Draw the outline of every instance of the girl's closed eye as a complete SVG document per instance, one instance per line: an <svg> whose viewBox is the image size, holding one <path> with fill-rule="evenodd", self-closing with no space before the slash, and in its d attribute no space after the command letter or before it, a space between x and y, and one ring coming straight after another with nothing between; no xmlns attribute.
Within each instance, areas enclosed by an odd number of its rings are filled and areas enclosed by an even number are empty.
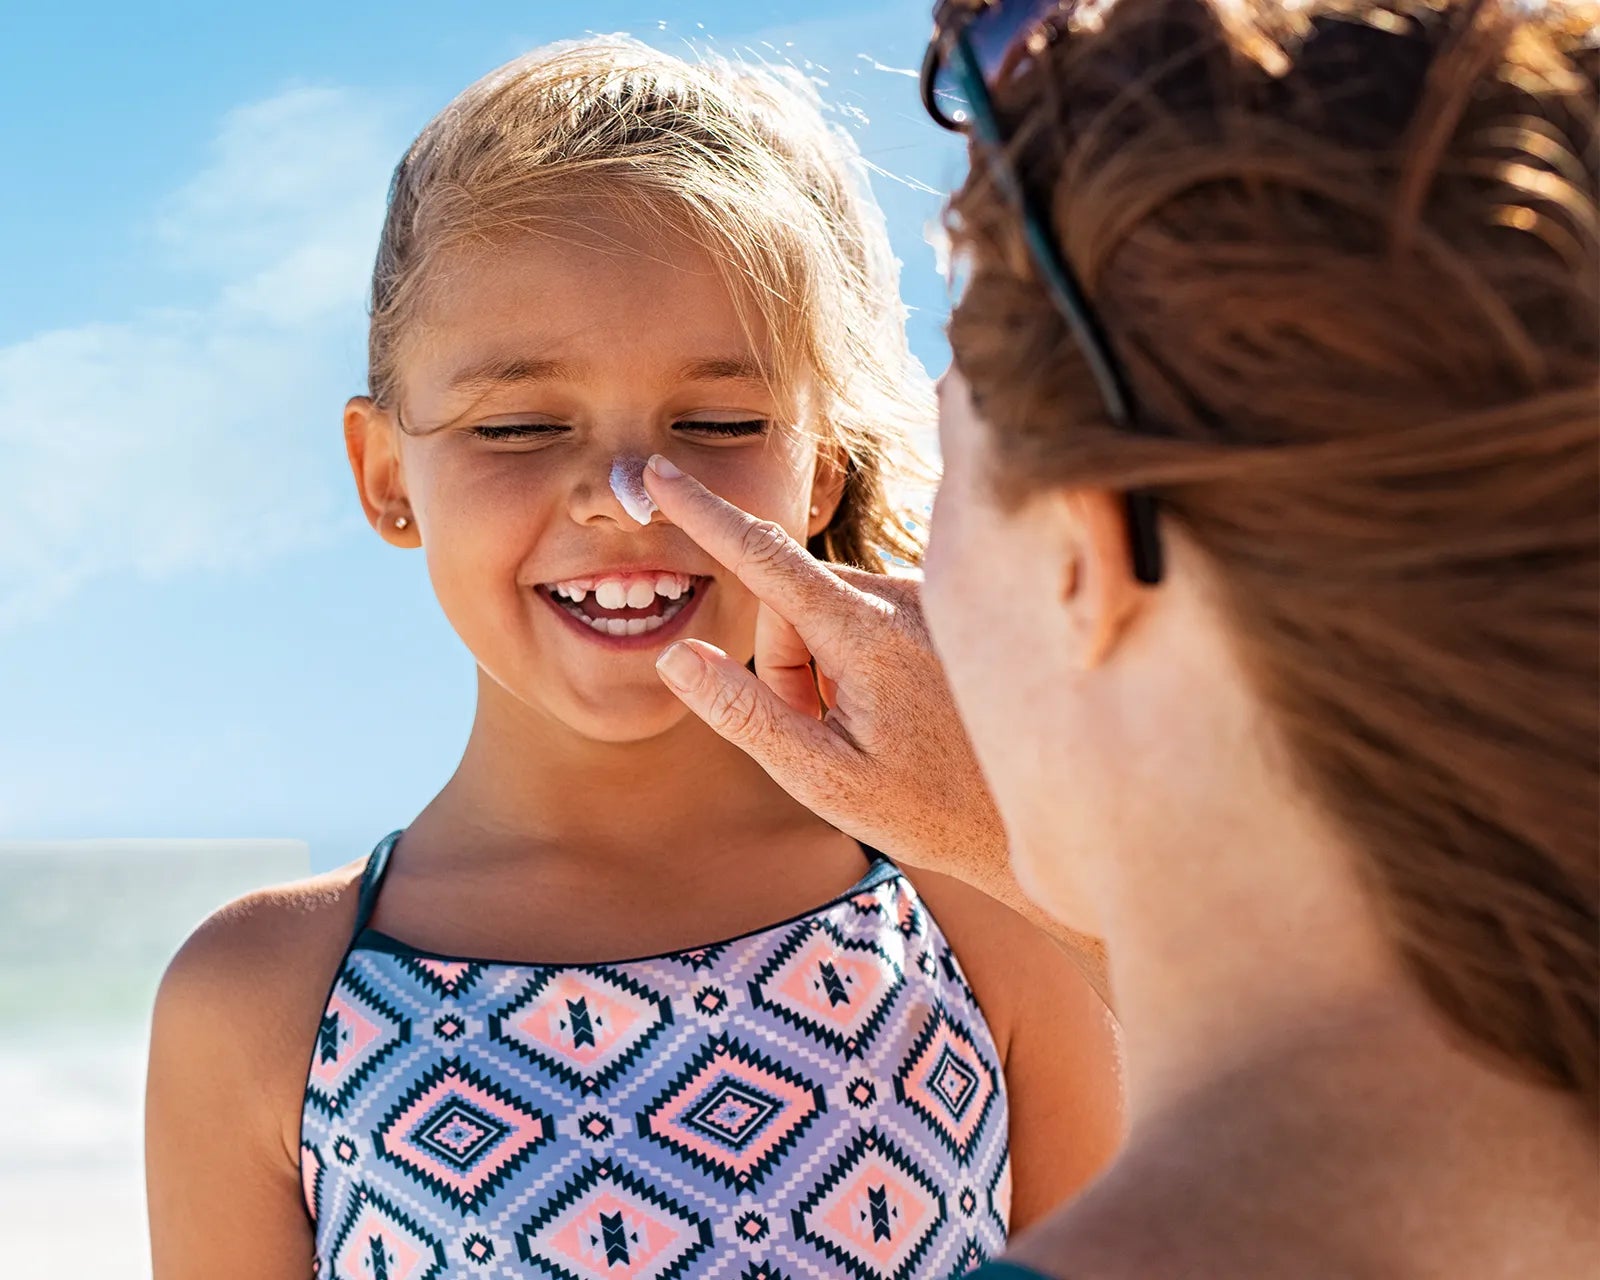
<svg viewBox="0 0 1600 1280"><path fill-rule="evenodd" d="M470 429L470 434L476 438L494 442L517 442L550 437L569 429L559 424L547 423L476 425Z"/></svg>
<svg viewBox="0 0 1600 1280"><path fill-rule="evenodd" d="M723 421L688 419L674 423L676 429L699 434L725 438L751 437L764 435L770 427L770 421L766 419L755 419L739 421Z"/></svg>

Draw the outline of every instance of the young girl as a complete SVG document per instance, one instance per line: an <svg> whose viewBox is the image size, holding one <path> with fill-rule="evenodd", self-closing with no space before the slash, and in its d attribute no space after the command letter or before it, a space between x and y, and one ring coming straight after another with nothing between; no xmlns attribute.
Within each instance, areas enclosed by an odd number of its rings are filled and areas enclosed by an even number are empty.
<svg viewBox="0 0 1600 1280"><path fill-rule="evenodd" d="M891 460L923 410L876 210L854 190L849 152L807 99L767 76L683 63L626 41L600 41L512 64L467 90L424 131L397 170L374 273L369 393L346 406L347 448L368 520L395 547L423 549L441 607L479 665L477 717L458 772L409 825L347 868L235 902L202 925L170 966L157 1003L149 1079L147 1164L156 1279L590 1277L946 1277L964 1272L1093 1175L1118 1138L1117 1088L1106 1013L1062 954L1004 909L942 877L906 874L801 808L743 755L708 730L659 682L653 658L674 639L694 635L746 659L755 650L756 601L671 525L630 515L609 482L614 465L659 452L834 560L877 569L885 553L917 558L890 507ZM393 716L392 751L428 730Z"/></svg>

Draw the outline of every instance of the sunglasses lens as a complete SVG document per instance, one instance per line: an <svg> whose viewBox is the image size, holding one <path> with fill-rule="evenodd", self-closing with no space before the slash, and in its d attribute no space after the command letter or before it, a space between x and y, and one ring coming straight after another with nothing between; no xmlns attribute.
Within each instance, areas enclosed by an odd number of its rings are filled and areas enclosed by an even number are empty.
<svg viewBox="0 0 1600 1280"><path fill-rule="evenodd" d="M1015 74L1029 62L1028 35L1065 6L1062 0L994 0L969 20L960 32L974 58L985 85L992 89ZM971 102L963 86L957 58L948 52L940 64L931 86L932 94L939 109L951 123L964 124L971 119Z"/></svg>

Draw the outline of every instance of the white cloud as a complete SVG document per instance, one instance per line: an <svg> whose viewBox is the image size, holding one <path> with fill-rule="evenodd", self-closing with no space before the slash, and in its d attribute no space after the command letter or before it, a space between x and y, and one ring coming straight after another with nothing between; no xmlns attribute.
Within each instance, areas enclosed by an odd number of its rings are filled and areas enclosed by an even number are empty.
<svg viewBox="0 0 1600 1280"><path fill-rule="evenodd" d="M345 89L296 89L234 111L221 122L207 166L172 194L153 219L152 243L170 263L174 296L200 295L188 308L152 307L128 319L88 322L0 347L0 628L42 615L100 575L135 575L155 579L194 570L238 570L333 535L347 507L338 418L343 396L360 385L364 328L363 299L390 170L403 141L379 104Z"/></svg>

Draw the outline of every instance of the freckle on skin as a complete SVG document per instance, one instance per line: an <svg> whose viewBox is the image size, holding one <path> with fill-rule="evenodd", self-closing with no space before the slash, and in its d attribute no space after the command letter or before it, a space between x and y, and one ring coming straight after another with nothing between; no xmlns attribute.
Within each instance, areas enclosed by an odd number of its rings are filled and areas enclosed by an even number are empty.
<svg viewBox="0 0 1600 1280"><path fill-rule="evenodd" d="M642 478L647 459L624 455L616 458L613 462L610 473L610 487L629 516L641 525L648 524L652 515L658 508L644 486Z"/></svg>

